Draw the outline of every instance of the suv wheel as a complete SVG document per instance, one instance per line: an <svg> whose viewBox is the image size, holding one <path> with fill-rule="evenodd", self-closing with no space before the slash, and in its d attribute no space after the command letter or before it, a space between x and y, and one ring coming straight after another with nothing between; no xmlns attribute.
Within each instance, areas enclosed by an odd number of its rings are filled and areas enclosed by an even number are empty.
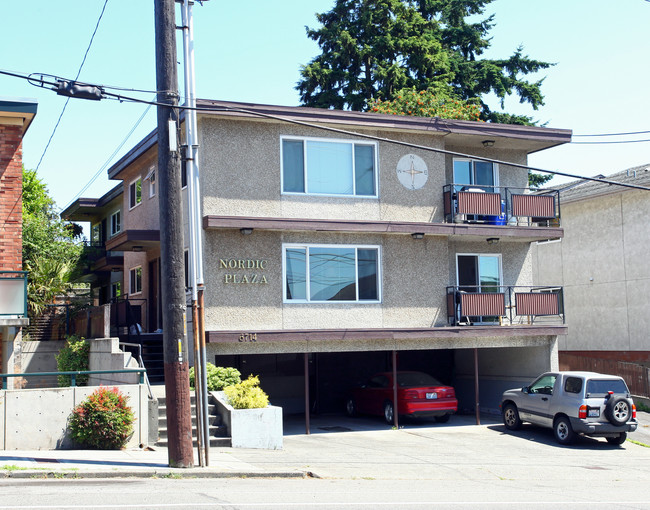
<svg viewBox="0 0 650 510"><path fill-rule="evenodd" d="M518 430L521 426L521 420L517 408L514 404L509 403L504 406L502 416L505 427L509 430Z"/></svg>
<svg viewBox="0 0 650 510"><path fill-rule="evenodd" d="M558 443L565 445L571 444L575 439L576 434L573 430L569 419L565 416L561 416L555 419L553 428L555 437Z"/></svg>
<svg viewBox="0 0 650 510"><path fill-rule="evenodd" d="M613 437L607 437L606 439L609 444L617 445L621 445L625 442L627 437L627 432L623 432L618 435L619 436Z"/></svg>
<svg viewBox="0 0 650 510"><path fill-rule="evenodd" d="M624 425L631 417L631 407L627 398L623 396L612 396L608 401L605 410L605 414L610 423L616 426Z"/></svg>

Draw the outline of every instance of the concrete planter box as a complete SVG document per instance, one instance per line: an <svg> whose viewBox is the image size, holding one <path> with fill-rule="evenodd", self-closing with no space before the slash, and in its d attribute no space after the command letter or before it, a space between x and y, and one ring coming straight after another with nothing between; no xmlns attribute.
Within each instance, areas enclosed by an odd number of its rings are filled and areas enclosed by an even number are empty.
<svg viewBox="0 0 650 510"><path fill-rule="evenodd" d="M270 406L265 408L251 409L235 409L229 405L224 392L211 392L215 399L218 407L218 411L231 436L231 444L233 448L248 448L269 449L273 450L282 449L283 439L282 407Z"/></svg>

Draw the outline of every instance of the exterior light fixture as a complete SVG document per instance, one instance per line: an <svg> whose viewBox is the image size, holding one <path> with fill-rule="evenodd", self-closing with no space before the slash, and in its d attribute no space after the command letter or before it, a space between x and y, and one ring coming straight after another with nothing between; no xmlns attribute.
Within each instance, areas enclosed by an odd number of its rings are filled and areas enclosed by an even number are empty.
<svg viewBox="0 0 650 510"><path fill-rule="evenodd" d="M492 147L495 145L495 141L493 140L485 140L481 142L484 147Z"/></svg>
<svg viewBox="0 0 650 510"><path fill-rule="evenodd" d="M251 235L253 231L253 228L241 228L240 231L241 234L244 235Z"/></svg>
<svg viewBox="0 0 650 510"><path fill-rule="evenodd" d="M423 239L424 235L424 233L412 233L411 235L413 239Z"/></svg>
<svg viewBox="0 0 650 510"><path fill-rule="evenodd" d="M143 251L143 247L141 246L136 246L138 245L132 247L132 249L133 252L141 252Z"/></svg>
<svg viewBox="0 0 650 510"><path fill-rule="evenodd" d="M490 244L497 244L499 242L499 238L487 238L487 243Z"/></svg>

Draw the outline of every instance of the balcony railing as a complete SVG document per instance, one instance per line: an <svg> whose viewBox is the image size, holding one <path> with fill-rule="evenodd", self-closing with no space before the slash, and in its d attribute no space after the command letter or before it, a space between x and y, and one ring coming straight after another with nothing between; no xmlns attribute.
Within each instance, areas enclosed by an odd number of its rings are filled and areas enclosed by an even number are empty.
<svg viewBox="0 0 650 510"><path fill-rule="evenodd" d="M452 325L493 325L497 323L501 325L533 324L542 320L546 324L559 323L564 324L563 292L562 287L545 286L503 286L492 285L483 287L475 286L450 286L446 288L447 296L447 310L448 322Z"/></svg>
<svg viewBox="0 0 650 510"><path fill-rule="evenodd" d="M559 191L555 190L532 192L526 188L453 184L443 186L443 196L445 221L449 223L474 223L495 225L560 226L560 204Z"/></svg>
<svg viewBox="0 0 650 510"><path fill-rule="evenodd" d="M27 317L27 271L0 271L0 317Z"/></svg>

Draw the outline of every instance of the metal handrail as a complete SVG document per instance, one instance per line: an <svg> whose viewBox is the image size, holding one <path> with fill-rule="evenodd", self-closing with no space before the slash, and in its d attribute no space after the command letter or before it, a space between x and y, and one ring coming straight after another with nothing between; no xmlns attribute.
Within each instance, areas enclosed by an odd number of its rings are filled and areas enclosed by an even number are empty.
<svg viewBox="0 0 650 510"><path fill-rule="evenodd" d="M145 369L144 378L146 384L148 389L149 396L153 401L153 395L150 383L142 356L142 348L141 344L132 343L126 342L119 342L120 347L121 346L136 347L138 350L138 357L137 361L141 368Z"/></svg>
<svg viewBox="0 0 650 510"><path fill-rule="evenodd" d="M7 390L7 378L11 377L50 376L69 375L71 378L71 386L76 387L76 376L80 375L101 374L130 373L140 373L140 384L144 384L144 379L146 375L146 368L132 368L130 369L102 370L67 371L51 372L14 373L12 374L7 373L1 374L2 382L2 389Z"/></svg>

